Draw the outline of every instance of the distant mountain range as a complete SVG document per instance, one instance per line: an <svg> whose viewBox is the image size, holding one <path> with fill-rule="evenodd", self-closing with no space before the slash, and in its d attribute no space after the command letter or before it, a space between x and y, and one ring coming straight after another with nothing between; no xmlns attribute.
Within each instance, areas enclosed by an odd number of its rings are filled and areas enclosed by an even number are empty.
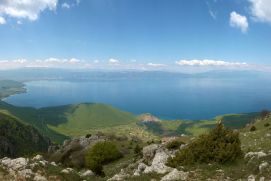
<svg viewBox="0 0 271 181"><path fill-rule="evenodd" d="M21 81L44 80L74 80L78 81L91 80L111 80L132 79L130 80L139 79L156 79L177 78L184 77L188 78L209 77L224 77L233 78L242 77L247 78L252 77L250 78L261 76L270 76L271 73L256 71L221 70L196 73L190 73L192 74L177 72L155 71L98 71L82 69L65 69L39 68L41 69L35 68L36 69L30 68L23 68L25 69L7 70L0 70L0 79L5 80L5 79Z"/></svg>

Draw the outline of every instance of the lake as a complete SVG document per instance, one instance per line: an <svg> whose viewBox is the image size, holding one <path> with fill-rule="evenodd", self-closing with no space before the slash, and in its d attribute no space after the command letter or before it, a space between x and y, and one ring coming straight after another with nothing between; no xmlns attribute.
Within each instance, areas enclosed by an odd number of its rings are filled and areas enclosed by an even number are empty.
<svg viewBox="0 0 271 181"><path fill-rule="evenodd" d="M19 106L29 106L38 108L43 107L54 106L77 103L93 102L109 104L117 108L136 114L147 113L151 113L161 118L168 119L207 119L221 114L250 112L261 111L262 109L271 108L271 77L257 78L247 77L236 78L232 77L228 78L194 77L177 77L170 77L151 79L144 78L134 79L133 78L121 79L78 81L34 81L26 82L27 93L24 93L11 96L4 100L8 103Z"/></svg>

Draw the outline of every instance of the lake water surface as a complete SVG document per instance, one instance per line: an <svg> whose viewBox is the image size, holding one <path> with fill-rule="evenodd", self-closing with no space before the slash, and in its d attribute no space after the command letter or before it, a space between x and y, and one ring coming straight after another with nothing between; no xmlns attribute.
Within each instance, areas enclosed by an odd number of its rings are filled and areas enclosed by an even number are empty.
<svg viewBox="0 0 271 181"><path fill-rule="evenodd" d="M109 104L113 106L136 114L145 113L151 113L162 118L169 119L202 119L211 118L217 115L231 113L236 113L260 111L265 108L271 108L271 78L258 79L234 78L167 78L153 80L147 79L103 80L79 82L73 81L35 81L26 83L27 93L19 94L8 97L4 100L11 104L19 106L44 107L86 102L93 102Z"/></svg>

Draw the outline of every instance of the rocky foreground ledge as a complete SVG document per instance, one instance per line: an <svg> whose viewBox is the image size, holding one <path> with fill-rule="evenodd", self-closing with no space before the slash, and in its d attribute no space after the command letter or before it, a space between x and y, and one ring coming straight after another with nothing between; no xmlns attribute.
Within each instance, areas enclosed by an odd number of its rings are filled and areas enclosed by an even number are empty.
<svg viewBox="0 0 271 181"><path fill-rule="evenodd" d="M42 155L37 155L31 159L20 157L21 158L11 159L6 157L1 159L0 160L0 180L14 181L15 180L24 181L28 180L39 181L45 181L52 180L50 181L61 180L66 180L65 177L75 177L79 178L79 177L83 180L87 177L94 175L93 171L87 170L82 170L79 172L71 168L64 168L60 165L62 164L57 164L54 162L49 162L44 159Z"/></svg>
<svg viewBox="0 0 271 181"><path fill-rule="evenodd" d="M7 157L0 159L0 180L7 181L27 181L29 180L38 181L73 180L94 180L94 173L90 170L86 170L84 169L79 171L71 168L66 168L62 165L47 161L41 155L37 155L32 158L24 158L22 157L14 159L7 158ZM134 163L129 165L111 178L105 180L112 181L133 180L147 174L155 174L159 175L159 179L151 179L154 180L168 181L189 180L199 180L196 178L200 178L201 170L187 170L180 168L171 168L166 165L167 158L174 155L175 150L168 150L159 144L152 144L143 148L143 157ZM271 166L267 158L271 158L271 153L266 153L262 151L257 152L249 152L244 155L244 159L246 160L247 166L258 164L257 168L259 174L266 172L270 172ZM222 180L229 181L233 179L228 176L227 177L222 169L217 170L215 175L208 179L209 181ZM271 179L271 178L261 177L257 175L251 174L244 178L239 178L240 181L246 180L249 181L266 181Z"/></svg>
<svg viewBox="0 0 271 181"><path fill-rule="evenodd" d="M121 170L121 172L112 177L109 181L122 180L128 180L133 177L139 177L144 174L155 173L161 176L159 180L164 181L177 181L184 180L182 181L191 180L195 181L198 180L203 180L201 178L202 170L198 169L192 170L188 170L184 168L179 168L177 169L166 166L167 158L174 155L174 151L170 151L164 148L161 145L153 144L143 148L143 159L139 160L134 164L130 165L125 169ZM271 151L268 153L261 151L258 152L249 152L244 155L244 159L248 167L254 168L251 172L257 173L259 174L250 174L244 178L236 179L242 181L257 181L255 180L264 181L271 181L271 164L265 160L270 160L271 156ZM215 170L216 174L212 175L213 176L204 180L213 181L227 181L236 180L230 177L226 175L222 169L217 169L219 170ZM268 178L259 175L263 173L267 173L270 177ZM255 165L257 170L255 172Z"/></svg>
<svg viewBox="0 0 271 181"><path fill-rule="evenodd" d="M186 136L172 137L156 142L145 143L140 145L138 140L134 139L98 134L100 135L86 135L85 137L75 138L66 141L61 145L54 146L50 147L49 152L43 156L38 154L33 157L26 158L22 157L13 159L6 157L0 159L0 181L91 181L161 181L199 181L203 180L212 181L231 181L235 180L242 181L271 181L271 125L271 117L254 123L239 131L239 136L241 143L242 153L238 159L225 164L210 162L202 164L198 164L197 159L195 165L183 164L179 164L174 168L169 166L168 161L172 158L178 158L178 152L187 150L192 151L191 146L200 138L195 138ZM88 148L93 148L99 142L103 142L107 140L111 140L120 147L123 153L123 157L110 163L103 165L105 171L109 171L104 176L95 174L94 170L89 170L84 162L85 153ZM171 144L178 140L182 142L181 144ZM198 145L195 149L201 149ZM135 154L135 148L139 149ZM204 152L195 152L197 153L204 154Z"/></svg>

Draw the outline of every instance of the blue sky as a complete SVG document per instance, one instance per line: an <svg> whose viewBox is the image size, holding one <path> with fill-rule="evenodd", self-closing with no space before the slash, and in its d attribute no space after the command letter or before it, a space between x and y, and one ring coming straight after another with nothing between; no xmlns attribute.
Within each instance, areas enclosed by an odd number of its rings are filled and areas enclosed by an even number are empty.
<svg viewBox="0 0 271 181"><path fill-rule="evenodd" d="M51 62L60 61L60 65L67 63L73 63L82 61L89 66L99 64L103 66L108 63L115 64L147 65L155 67L172 66L214 65L218 66L265 65L271 64L271 0L136 0L33 0L28 0L28 4L20 5L18 0L0 2L0 63L6 66L17 66L9 64L23 64L27 61L34 61L38 64L43 61Z"/></svg>

